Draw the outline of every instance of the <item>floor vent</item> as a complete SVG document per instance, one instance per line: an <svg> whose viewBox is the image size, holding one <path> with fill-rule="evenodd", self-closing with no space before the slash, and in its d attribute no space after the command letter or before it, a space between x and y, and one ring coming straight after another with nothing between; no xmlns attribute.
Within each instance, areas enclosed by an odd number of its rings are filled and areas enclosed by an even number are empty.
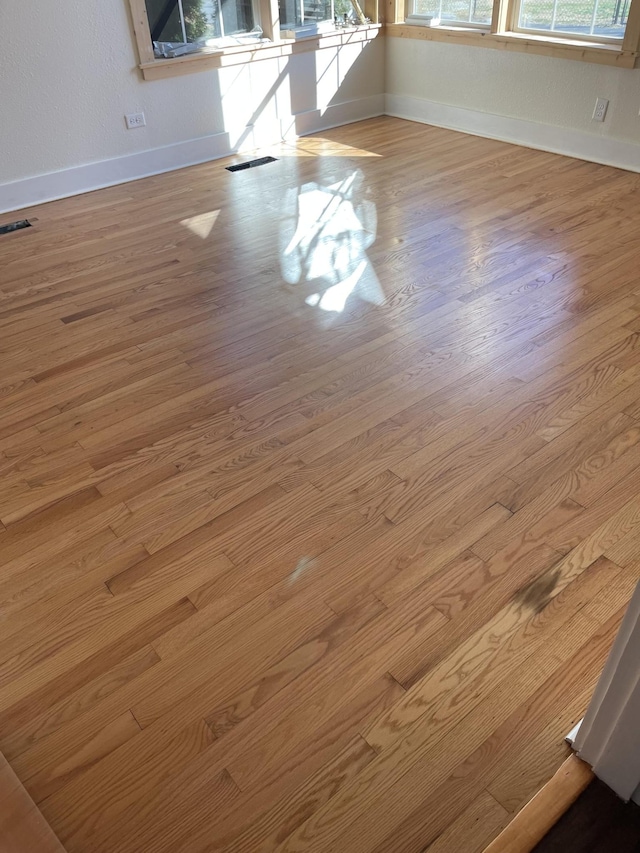
<svg viewBox="0 0 640 853"><path fill-rule="evenodd" d="M19 220L8 224L0 226L0 235L6 234L15 231L30 227L32 227L30 222L27 220Z"/></svg>
<svg viewBox="0 0 640 853"><path fill-rule="evenodd" d="M268 163L277 161L277 158L267 156L242 163L233 165L225 168L229 171L234 172L248 169Z"/></svg>

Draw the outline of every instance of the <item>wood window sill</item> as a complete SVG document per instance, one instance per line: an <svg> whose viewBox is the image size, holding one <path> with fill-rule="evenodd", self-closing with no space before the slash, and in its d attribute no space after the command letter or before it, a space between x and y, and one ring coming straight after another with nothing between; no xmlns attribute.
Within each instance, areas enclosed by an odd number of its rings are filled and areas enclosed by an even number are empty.
<svg viewBox="0 0 640 853"><path fill-rule="evenodd" d="M637 52L625 51L615 44L568 40L522 33L492 33L487 30L450 26L424 27L399 23L386 25L385 34L392 37L439 41L530 53L616 66L626 68L635 68L638 56Z"/></svg>
<svg viewBox="0 0 640 853"><path fill-rule="evenodd" d="M327 48L369 41L379 36L382 28L380 24L368 24L361 26L290 40L284 40L251 46L244 45L216 51L198 53L172 59L159 59L139 65L145 80L154 80L211 69L237 65Z"/></svg>

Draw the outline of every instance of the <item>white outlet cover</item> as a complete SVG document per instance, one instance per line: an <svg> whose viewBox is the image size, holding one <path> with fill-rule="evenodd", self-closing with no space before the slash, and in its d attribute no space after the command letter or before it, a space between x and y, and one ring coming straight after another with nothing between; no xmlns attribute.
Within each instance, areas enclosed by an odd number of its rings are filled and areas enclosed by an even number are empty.
<svg viewBox="0 0 640 853"><path fill-rule="evenodd" d="M608 99L602 98L598 98L593 112L592 119L599 122L604 122L606 115L609 103Z"/></svg>
<svg viewBox="0 0 640 853"><path fill-rule="evenodd" d="M144 113L138 113L132 114L125 115L125 121L127 129L134 129L146 126L146 122L145 118Z"/></svg>

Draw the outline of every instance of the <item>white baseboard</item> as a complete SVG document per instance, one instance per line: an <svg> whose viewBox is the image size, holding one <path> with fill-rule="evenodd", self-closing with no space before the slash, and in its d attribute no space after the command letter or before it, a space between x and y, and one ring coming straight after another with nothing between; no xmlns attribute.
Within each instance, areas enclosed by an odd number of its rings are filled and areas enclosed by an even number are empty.
<svg viewBox="0 0 640 853"><path fill-rule="evenodd" d="M264 146L349 123L385 114L569 156L640 173L640 146L594 134L456 107L410 96L381 94L299 113L269 127L248 128L241 145L234 144L229 133L225 132L99 162L87 164L0 185L0 213L26 208L46 202L221 158L245 149Z"/></svg>
<svg viewBox="0 0 640 853"><path fill-rule="evenodd" d="M318 109L302 112L267 128L248 128L241 145L233 144L229 133L225 132L111 159L69 168L0 185L0 213L22 209L47 202L221 158L245 149L269 145L282 140L320 131L344 124L380 115L384 113L384 95L380 94L365 98L331 105L323 110Z"/></svg>
<svg viewBox="0 0 640 853"><path fill-rule="evenodd" d="M581 719L571 730L565 737L565 740L572 748L578 733L582 724L583 720Z"/></svg>
<svg viewBox="0 0 640 853"><path fill-rule="evenodd" d="M69 168L0 185L0 213L24 208L153 175L221 157L231 153L228 134L223 133L97 162Z"/></svg>
<svg viewBox="0 0 640 853"><path fill-rule="evenodd" d="M612 139L602 136L540 123L497 115L444 104L410 96L387 94L385 98L385 115L406 119L551 152L640 173L640 145Z"/></svg>
<svg viewBox="0 0 640 853"><path fill-rule="evenodd" d="M298 136L314 133L353 122L384 115L385 107L385 94L379 94L348 102L331 105L322 110L318 109L301 113L295 116L295 130Z"/></svg>

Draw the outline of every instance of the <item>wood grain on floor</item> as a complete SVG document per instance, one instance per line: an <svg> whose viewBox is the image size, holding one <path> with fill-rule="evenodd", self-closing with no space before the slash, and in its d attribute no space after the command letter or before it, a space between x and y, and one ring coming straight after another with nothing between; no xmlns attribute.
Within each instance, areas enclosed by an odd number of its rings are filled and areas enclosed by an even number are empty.
<svg viewBox="0 0 640 853"><path fill-rule="evenodd" d="M487 847L484 853L530 853L536 845L565 813L588 786L594 777L591 767L572 753L563 763L553 776L531 800L522 808L502 831Z"/></svg>
<svg viewBox="0 0 640 853"><path fill-rule="evenodd" d="M39 853L65 853L62 846L4 757L0 753L0 850L4 853L29 853L33 851Z"/></svg>
<svg viewBox="0 0 640 853"><path fill-rule="evenodd" d="M567 754L562 738L584 712L640 570L640 390L639 175L395 119L380 117L268 150L278 162L232 174L218 161L14 213L38 219L35 227L0 238L0 562L0 748L70 853L256 853L389 853L479 851L555 771Z"/></svg>

